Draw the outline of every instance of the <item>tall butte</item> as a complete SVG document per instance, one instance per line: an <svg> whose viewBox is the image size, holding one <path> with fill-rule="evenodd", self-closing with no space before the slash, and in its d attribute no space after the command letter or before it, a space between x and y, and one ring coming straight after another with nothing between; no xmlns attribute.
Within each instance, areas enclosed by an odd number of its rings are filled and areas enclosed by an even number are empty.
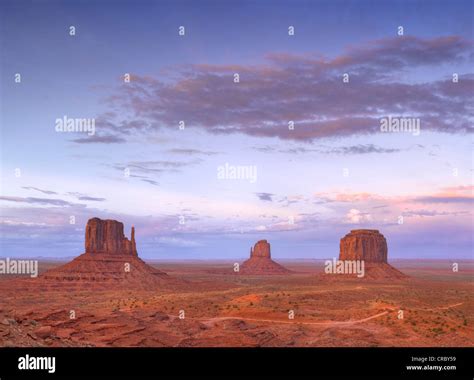
<svg viewBox="0 0 474 380"><path fill-rule="evenodd" d="M165 273L148 265L138 257L135 239L135 228L131 228L131 240L125 237L123 223L115 220L104 220L97 218L92 218L87 223L85 231L85 252L70 262L64 265L46 272L42 277L46 280L55 280L73 284L90 283L99 285L113 283L148 288L160 284L169 278Z"/></svg>
<svg viewBox="0 0 474 380"><path fill-rule="evenodd" d="M364 278L378 279L379 278L406 278L407 276L388 264L388 248L386 239L378 230L370 229L357 229L344 236L340 241L340 248L339 261L352 261L356 260L363 261L365 273Z"/></svg>
<svg viewBox="0 0 474 380"><path fill-rule="evenodd" d="M250 249L250 258L241 265L239 270L239 274L258 275L265 275L286 274L291 272L284 267L272 260L271 257L270 244L265 240L261 240L256 243L254 247Z"/></svg>
<svg viewBox="0 0 474 380"><path fill-rule="evenodd" d="M102 220L98 218L91 218L86 225L85 246L86 253L97 254L121 254L138 256L136 248L135 237L135 230L133 226L131 230L131 242L124 236L124 228L123 223L113 220Z"/></svg>

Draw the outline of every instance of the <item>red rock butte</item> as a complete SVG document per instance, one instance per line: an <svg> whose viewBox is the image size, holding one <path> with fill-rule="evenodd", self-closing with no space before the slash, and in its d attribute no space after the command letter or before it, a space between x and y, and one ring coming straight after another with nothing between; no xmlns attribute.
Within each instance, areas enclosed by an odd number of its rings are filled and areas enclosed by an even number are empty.
<svg viewBox="0 0 474 380"><path fill-rule="evenodd" d="M113 220L102 220L98 218L91 218L86 225L85 248L85 253L102 254L125 254L137 256L134 226L131 230L131 242L124 235L124 228L123 223Z"/></svg>
<svg viewBox="0 0 474 380"><path fill-rule="evenodd" d="M250 249L250 258L243 263L240 267L239 274L258 275L271 275L286 274L292 272L287 269L271 259L271 255L270 244L265 240L261 240L256 243L254 247Z"/></svg>
<svg viewBox="0 0 474 380"><path fill-rule="evenodd" d="M374 262L387 263L387 253L388 251L386 239L378 230L363 229L353 230L343 238L340 240L340 253L339 260L363 260L367 262Z"/></svg>
<svg viewBox="0 0 474 380"><path fill-rule="evenodd" d="M359 260L364 261L365 269L365 274L364 278L378 279L387 278L406 278L407 276L388 264L388 247L386 239L378 230L372 229L359 229L352 230L340 240L340 249L339 260L343 261L348 260Z"/></svg>
<svg viewBox="0 0 474 380"><path fill-rule="evenodd" d="M87 223L85 231L85 252L70 262L57 268L48 271L41 276L45 280L52 280L69 283L102 284L121 284L132 287L137 286L146 288L161 284L163 280L169 279L167 274L150 266L138 257L135 240L135 231L133 226L131 232L131 240L125 237L123 223L113 220L102 220L98 218L92 218Z"/></svg>

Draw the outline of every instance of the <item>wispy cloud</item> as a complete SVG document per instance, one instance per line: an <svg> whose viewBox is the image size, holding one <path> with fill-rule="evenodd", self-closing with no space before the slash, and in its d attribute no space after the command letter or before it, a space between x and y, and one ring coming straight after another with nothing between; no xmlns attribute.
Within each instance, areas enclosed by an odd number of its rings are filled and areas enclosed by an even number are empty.
<svg viewBox="0 0 474 380"><path fill-rule="evenodd" d="M337 148L327 151L327 153L333 153L346 155L355 154L383 153L393 153L400 152L402 149L392 148L385 148L376 146L372 144L368 144L364 145L360 145Z"/></svg>
<svg viewBox="0 0 474 380"><path fill-rule="evenodd" d="M155 177L168 173L180 173L185 167L196 165L202 162L201 158L196 158L190 161L152 160L154 161L132 161L125 163L116 163L109 166L124 173L127 169L129 178L136 178L144 182L158 187L159 183Z"/></svg>
<svg viewBox="0 0 474 380"><path fill-rule="evenodd" d="M300 146L289 148L283 148L275 146L270 146L268 145L260 147L254 147L255 150L265 153L301 154L308 154L310 153L327 154L351 155L377 153L396 153L402 151L402 149L396 148L386 148L374 145L375 144L357 144L359 145L335 147L331 147L322 145L308 146Z"/></svg>
<svg viewBox="0 0 474 380"><path fill-rule="evenodd" d="M423 210L405 211L403 212L403 216L406 217L426 217L443 216L454 215L452 216L461 215L465 215L469 213L466 211L459 211L451 212L445 211L429 210L421 209Z"/></svg>
<svg viewBox="0 0 474 380"><path fill-rule="evenodd" d="M36 204L43 205L66 206L74 206L78 204L76 204L59 199L44 198L28 197L5 196L0 196L0 200L12 202L23 203Z"/></svg>
<svg viewBox="0 0 474 380"><path fill-rule="evenodd" d="M88 195L75 192L68 192L67 195L70 195L75 197L79 200L86 201L94 201L101 202L106 200L105 198L97 197L93 197Z"/></svg>
<svg viewBox="0 0 474 380"><path fill-rule="evenodd" d="M470 196L458 196L454 195L452 196L423 196L414 198L415 202L426 203L474 203L474 197Z"/></svg>
<svg viewBox="0 0 474 380"><path fill-rule="evenodd" d="M112 166L117 169L122 171L126 169L126 168L130 169L130 172L134 172L146 174L159 174L167 172L179 172L183 168L191 165L195 165L201 162L200 158L195 160L186 162L180 161L159 160L155 161L131 161L125 164L121 163L117 163Z"/></svg>
<svg viewBox="0 0 474 380"><path fill-rule="evenodd" d="M50 195L57 194L58 194L57 192L49 190L46 190L40 189L36 187L29 186L27 187L21 187L24 189L30 190L34 190L42 193Z"/></svg>
<svg viewBox="0 0 474 380"><path fill-rule="evenodd" d="M204 155L208 156L220 154L218 152L210 151L205 151L197 149L185 148L175 148L167 150L168 153L182 155L190 156L193 155Z"/></svg>
<svg viewBox="0 0 474 380"><path fill-rule="evenodd" d="M155 186L159 186L159 183L156 181L150 179L144 178L140 180L147 183L148 183Z"/></svg>
<svg viewBox="0 0 474 380"><path fill-rule="evenodd" d="M167 160L145 161L132 161L125 163L116 163L111 165L113 168L125 173L128 169L130 178L137 178L144 182L157 187L159 184L155 177L168 173L178 173L188 166L196 165L202 162L201 158L196 158L191 161L171 161Z"/></svg>
<svg viewBox="0 0 474 380"><path fill-rule="evenodd" d="M125 138L115 135L110 134L104 135L100 135L96 134L96 135L85 137L83 137L71 140L72 142L80 144L96 144L98 143L103 144L107 144L124 143L127 141Z"/></svg>
<svg viewBox="0 0 474 380"><path fill-rule="evenodd" d="M259 193L255 193L260 200L265 201L273 201L273 198L274 194L270 193L263 192Z"/></svg>
<svg viewBox="0 0 474 380"><path fill-rule="evenodd" d="M470 185L465 186L445 187L441 189L438 193L432 195L415 197L414 201L421 203L464 203L469 204L474 202L474 186Z"/></svg>

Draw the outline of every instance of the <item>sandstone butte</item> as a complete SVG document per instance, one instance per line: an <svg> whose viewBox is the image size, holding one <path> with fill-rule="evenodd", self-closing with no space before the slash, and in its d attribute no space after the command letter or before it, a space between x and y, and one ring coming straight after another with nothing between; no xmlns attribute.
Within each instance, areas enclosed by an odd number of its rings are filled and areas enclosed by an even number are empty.
<svg viewBox="0 0 474 380"><path fill-rule="evenodd" d="M254 247L250 249L250 258L243 263L240 267L239 274L252 275L271 275L286 274L291 272L284 267L277 263L271 259L271 255L270 244L265 240L261 240L256 243Z"/></svg>
<svg viewBox="0 0 474 380"><path fill-rule="evenodd" d="M363 260L365 265L365 278L370 278L374 279L383 278L406 278L407 276L388 264L388 248L386 239L378 230L368 229L357 229L344 236L340 241L340 249L339 260L343 261L348 260Z"/></svg>
<svg viewBox="0 0 474 380"><path fill-rule="evenodd" d="M85 231L85 252L70 262L46 272L41 277L45 280L51 280L69 283L101 284L113 284L129 286L137 286L144 288L160 285L163 281L169 279L167 274L152 267L139 258L136 247L134 226L131 230L131 240L125 237L123 223L113 220L102 220L98 218L92 218L87 223Z"/></svg>

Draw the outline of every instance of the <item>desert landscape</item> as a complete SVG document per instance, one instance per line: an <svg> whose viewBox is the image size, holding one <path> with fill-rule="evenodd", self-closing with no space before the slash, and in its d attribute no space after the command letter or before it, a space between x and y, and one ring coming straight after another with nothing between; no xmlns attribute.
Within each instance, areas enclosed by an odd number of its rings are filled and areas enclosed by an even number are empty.
<svg viewBox="0 0 474 380"><path fill-rule="evenodd" d="M92 218L86 226L86 252L69 263L41 261L39 278L20 278L13 276L1 276L0 283L0 346L79 347L103 346L198 347L221 346L235 347L276 346L294 347L367 346L474 346L472 286L473 265L471 261L459 261L459 272L453 272L450 260L401 260L388 265L385 238L373 230L356 230L341 240L341 260L360 257L367 260L365 277L325 273L325 260L286 261L278 264L271 259L270 244L260 240L251 251L251 258L237 271L234 261L143 262L137 255L133 231L131 241L124 237L122 222Z"/></svg>
<svg viewBox="0 0 474 380"><path fill-rule="evenodd" d="M474 339L474 144L474 77L473 0L368 0L179 0L69 1L61 0L4 0L0 2L1 47L0 88L0 357L9 367L0 376L35 374L48 359L57 360L57 374L117 376L124 372L181 375L237 374L258 365L255 375L295 377L304 367L313 376L345 374L352 379L381 367L379 378L403 375L472 374Z"/></svg>

